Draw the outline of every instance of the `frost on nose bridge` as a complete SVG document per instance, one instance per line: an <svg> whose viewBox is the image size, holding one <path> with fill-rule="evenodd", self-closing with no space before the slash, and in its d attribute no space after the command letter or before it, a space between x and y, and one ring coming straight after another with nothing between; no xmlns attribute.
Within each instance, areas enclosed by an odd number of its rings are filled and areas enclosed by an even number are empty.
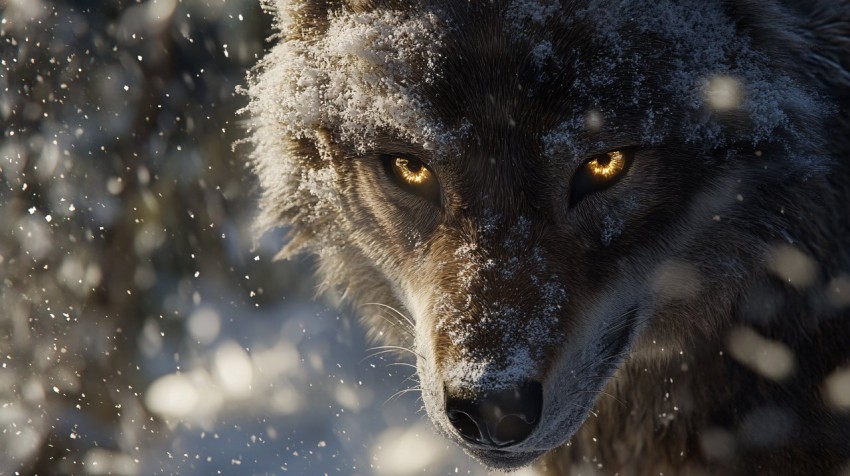
<svg viewBox="0 0 850 476"><path fill-rule="evenodd" d="M435 307L436 324L435 332L441 372L448 389L464 391L492 391L524 381L537 380L543 372L540 366L547 348L559 340L561 312L568 300L567 291L546 261L542 248L533 242L531 221L521 218L506 228L494 220L481 222L477 235L477 241L459 246L453 256L457 277L446 281Z"/></svg>

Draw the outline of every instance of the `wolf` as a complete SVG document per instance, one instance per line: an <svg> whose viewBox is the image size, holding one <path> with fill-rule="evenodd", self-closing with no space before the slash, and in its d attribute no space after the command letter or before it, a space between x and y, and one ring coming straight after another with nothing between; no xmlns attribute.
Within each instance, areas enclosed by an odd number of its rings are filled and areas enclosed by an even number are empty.
<svg viewBox="0 0 850 476"><path fill-rule="evenodd" d="M550 474L847 474L850 469L850 0L265 0L277 26L276 43L248 76L251 165L261 184L259 230L286 226L290 234L279 255L314 254L323 290L334 289L358 312L374 337L414 354L425 410L436 428L488 467L507 470L532 464Z"/></svg>

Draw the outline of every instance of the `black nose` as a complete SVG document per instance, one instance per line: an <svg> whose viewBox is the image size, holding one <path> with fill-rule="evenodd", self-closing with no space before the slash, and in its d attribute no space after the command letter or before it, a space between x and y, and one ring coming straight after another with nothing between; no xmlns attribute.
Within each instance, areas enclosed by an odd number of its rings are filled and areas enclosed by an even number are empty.
<svg viewBox="0 0 850 476"><path fill-rule="evenodd" d="M517 444L525 440L533 431L539 422L542 405L542 386L539 382L532 381L519 384L515 387L466 398L453 396L446 390L446 411L450 422L464 439L478 445L493 448L502 448Z"/></svg>

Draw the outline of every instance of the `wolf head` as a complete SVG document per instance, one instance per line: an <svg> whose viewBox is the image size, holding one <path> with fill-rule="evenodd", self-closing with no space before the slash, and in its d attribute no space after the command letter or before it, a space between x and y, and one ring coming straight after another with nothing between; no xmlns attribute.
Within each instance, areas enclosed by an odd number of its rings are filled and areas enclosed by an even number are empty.
<svg viewBox="0 0 850 476"><path fill-rule="evenodd" d="M628 355L650 355L654 345L674 348L691 334L709 334L728 318L747 281L764 272L758 264L786 229L784 213L797 207L797 197L762 198L784 183L805 179L815 183L829 167L821 125L827 114L812 65L829 59L804 55L809 47L790 11L774 3L689 0L527 0L467 1L267 0L280 28L277 44L250 76L253 164L263 186L261 227L290 226L290 238L282 256L304 251L317 254L322 282L338 289L362 312L374 334L414 350L426 409L436 426L492 467L516 467L567 441L584 421L606 383ZM380 312L388 305L400 314Z"/></svg>

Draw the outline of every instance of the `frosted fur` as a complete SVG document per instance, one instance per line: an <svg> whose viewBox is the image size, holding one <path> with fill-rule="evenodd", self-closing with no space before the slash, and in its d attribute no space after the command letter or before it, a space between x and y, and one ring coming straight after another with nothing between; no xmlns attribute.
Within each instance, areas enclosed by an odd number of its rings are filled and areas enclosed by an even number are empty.
<svg viewBox="0 0 850 476"><path fill-rule="evenodd" d="M277 121L276 127L290 139L314 139L315 130L332 125L342 140L352 142L360 152L374 146L375 135L382 130L388 130L408 140L428 146L447 142L439 124L428 120L427 106L416 92L416 82L428 83L436 72L437 50L439 43L437 19L433 14L415 15L390 12L342 14L331 17L327 31L320 41L287 39L262 62L263 73L252 86L272 95L260 97L252 93L253 102L250 108L255 111L269 111ZM415 71L413 64L422 66ZM278 5L282 12L286 5Z"/></svg>
<svg viewBox="0 0 850 476"><path fill-rule="evenodd" d="M332 182L300 181L302 158L290 151L292 141L307 140L323 151L320 130L333 129L336 139L351 144L359 153L375 148L377 135L386 132L427 149L438 148L444 156L457 152L456 140L465 134L463 130L450 130L437 119L419 91L441 73L441 33L450 26L433 10L404 12L390 11L355 13L333 10L326 31L316 39L286 36L306 3L280 0L266 4L275 11L282 31L281 40L253 73L249 89L255 157L279 157L275 161L255 160L267 200L274 203L260 222L260 229L278 225L282 216L293 216L296 221L314 221L329 217L336 207ZM587 104L575 105L575 118L540 134L548 156L577 160L597 150L601 144L576 142L576 132L586 126L581 118L590 110L598 111L606 124L617 125L617 111L624 102L644 116L641 143L656 144L673 134L685 136L688 141L716 147L742 140L753 144L784 133L788 146L810 151L799 156L803 167L822 161L815 142L789 126L791 114L804 121L823 115L828 107L791 77L771 71L770 57L751 49L747 36L738 35L716 3L696 1L673 2L667 1L616 2L593 0L566 23L588 17L597 28L597 42L608 54L568 66L590 74L578 74L570 87L587 98ZM636 44L651 33L660 35L671 45L679 63L663 97L654 97L641 85L654 58L636 52ZM720 74L738 77L744 85L744 100L735 112L722 114L707 109L702 96L710 78ZM520 0L509 2L504 14L518 37L524 37L523 24L549 22L559 7L557 2ZM631 91L622 91L614 105L594 92L613 81L624 69L633 74ZM551 39L542 39L531 52L534 63L542 68L553 55ZM640 25L639 35L622 36L627 22ZM680 102L689 113L679 118L669 99ZM338 244L337 237L326 237L319 249ZM296 239L290 245L292 252L311 241ZM552 73L541 72L541 79L548 79ZM556 68L566 67L556 57Z"/></svg>
<svg viewBox="0 0 850 476"><path fill-rule="evenodd" d="M520 32L529 24L543 25L553 17L561 7L557 1L553 0L539 1L541 0L515 0L509 4L506 10L506 17L516 32Z"/></svg>
<svg viewBox="0 0 850 476"><path fill-rule="evenodd" d="M599 110L606 124L617 124L624 104L643 115L641 143L658 144L675 134L689 142L715 148L742 141L752 145L783 135L787 136L786 147L798 151L801 165L807 167L824 160L819 154L818 143L790 125L802 121L813 121L831 110L816 94L786 74L776 72L772 57L751 48L749 37L739 34L716 2L615 2L596 0L577 12L574 21L590 20L596 27L596 42L607 54L575 63L574 67L590 74L578 74L571 87L587 97L588 104L577 110L574 118L558 126L542 137L548 155L580 158L597 150L600 144L575 142L576 133L587 125L578 119L589 110ZM744 87L743 101L730 112L715 111L705 102L705 91L711 79L725 74L738 79ZM673 53L676 67L670 73L670 81L664 84L663 96L654 96L643 84L653 72L649 68L663 53L648 54L638 46L652 36L665 42L664 56ZM631 76L632 88L613 97L600 95L597 91L610 85L625 70ZM535 52L535 62L547 47L544 41Z"/></svg>
<svg viewBox="0 0 850 476"><path fill-rule="evenodd" d="M277 43L249 78L252 159L263 189L260 229L285 225L290 233L281 257L303 251L316 254L323 289L334 288L363 315L370 330L392 344L408 346L416 353L424 405L436 428L463 444L445 411L446 395L482 396L530 380L543 381L544 403L536 433L502 454L467 446L466 450L493 467L515 468L573 438L575 446L562 448L576 465L605 454L605 471L634 467L620 437L658 473L677 474L686 470L696 423L687 420L665 432L655 432L655 415L670 402L652 399L654 383L705 356L712 365L721 348L682 344L719 338L725 325L747 306L748 286L773 288L763 262L776 241L788 242L834 265L838 238L850 234L843 222L813 217L808 208L845 209L847 203L840 160L850 149L825 130L845 131L846 120L833 117L850 83L841 34L820 38L813 31L850 31L848 18L820 17L821 27L808 25L784 3L687 0L502 0L490 2L375 0L283 1L270 2L281 30ZM613 186L590 194L577 205L569 199L576 171L593 156L626 147L638 150L631 169ZM440 198L425 198L396 181L386 159L399 156L420 158L440 180ZM374 301L389 306L414 322L377 315L367 306ZM721 384L696 396L706 408L725 397ZM599 396L603 390L627 401L622 410ZM681 362L655 356L675 346ZM689 373L686 382L683 392L704 386ZM606 411L593 422L587 416L600 407Z"/></svg>
<svg viewBox="0 0 850 476"><path fill-rule="evenodd" d="M470 302L455 303L448 294L435 299L436 329L448 335L452 345L458 352L445 377L447 386L470 389L499 390L533 372L545 346L564 337L557 330L558 312L568 300L567 293L547 267L539 249L534 249L527 255L518 254L500 263L491 257L497 249L511 250L521 247L531 239L529 221L521 217L504 235L502 242L494 242L493 236L499 231L498 220L487 220L479 230L479 242L459 246L454 255L464 264L457 276L459 289L470 289L474 286L495 287L498 283L488 283L484 275L494 271L501 280L509 281L520 274L527 275L533 286L529 292L535 294L536 305L529 312L519 309L510 303L497 300L479 304L480 310L473 315L467 311L474 304ZM500 348L509 349L506 357L504 352L492 352L473 343L483 335L494 334L500 336Z"/></svg>
<svg viewBox="0 0 850 476"><path fill-rule="evenodd" d="M250 104L247 109L253 119L251 125L256 157L276 157L276 160L255 160L257 172L263 182L265 213L259 222L260 229L277 226L285 215L287 222L307 224L337 219L333 170L327 167L320 173L303 166L314 159L294 150L293 143L303 140L312 142L326 164L331 164L324 129L333 128L337 140L345 141L361 152L373 148L378 133L387 132L427 148L437 147L448 148L452 137L439 123L429 118L427 105L416 92L417 83L431 81L431 75L437 74L437 48L440 44L436 16L432 14L413 15L395 12L336 14L331 17L326 34L320 39L290 37L283 31L280 44L269 52L249 79ZM339 233L332 232L325 235L305 237L294 236L286 254L307 245L328 254L341 243ZM275 10L280 27L285 29L305 6L300 2L280 1L266 4Z"/></svg>

